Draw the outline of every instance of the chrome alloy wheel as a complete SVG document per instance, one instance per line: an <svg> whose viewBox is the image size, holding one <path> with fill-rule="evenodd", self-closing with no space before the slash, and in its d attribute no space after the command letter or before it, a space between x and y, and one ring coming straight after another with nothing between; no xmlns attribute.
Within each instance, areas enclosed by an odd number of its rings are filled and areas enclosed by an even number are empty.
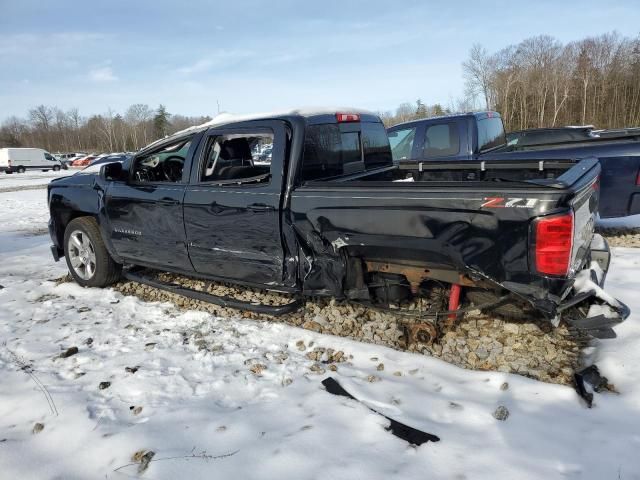
<svg viewBox="0 0 640 480"><path fill-rule="evenodd" d="M68 252L70 262L76 274L84 280L89 280L95 275L96 269L96 257L94 247L87 234L80 230L74 230L69 237L68 244Z"/></svg>

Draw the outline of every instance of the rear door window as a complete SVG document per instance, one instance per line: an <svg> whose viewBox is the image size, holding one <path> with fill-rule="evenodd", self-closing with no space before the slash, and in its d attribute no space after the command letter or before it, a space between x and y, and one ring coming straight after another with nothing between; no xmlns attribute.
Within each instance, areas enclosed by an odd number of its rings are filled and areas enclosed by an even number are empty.
<svg viewBox="0 0 640 480"><path fill-rule="evenodd" d="M416 132L416 127L413 127L389 132L388 137L393 160L397 162L401 160L412 159L412 153Z"/></svg>
<svg viewBox="0 0 640 480"><path fill-rule="evenodd" d="M451 156L458 154L460 147L460 140L457 125L454 121L448 123L434 124L427 127L425 133L425 137L423 151L423 156L427 158Z"/></svg>

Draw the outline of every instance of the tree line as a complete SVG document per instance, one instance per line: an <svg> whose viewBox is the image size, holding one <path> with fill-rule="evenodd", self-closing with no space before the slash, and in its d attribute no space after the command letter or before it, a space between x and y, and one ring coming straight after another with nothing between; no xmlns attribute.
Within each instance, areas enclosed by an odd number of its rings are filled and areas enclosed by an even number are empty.
<svg viewBox="0 0 640 480"><path fill-rule="evenodd" d="M29 110L27 118L13 116L4 121L0 129L0 147L39 147L51 152L102 152L135 151L157 139L191 126L203 123L212 118L207 116L192 117L170 114L162 104L155 110L144 104L133 104L122 114L109 109L106 113L86 117L82 116L77 108L65 111L55 106L39 105Z"/></svg>
<svg viewBox="0 0 640 480"><path fill-rule="evenodd" d="M444 107L440 104L428 105L424 104L421 99L417 99L415 104L407 102L402 103L393 111L379 111L377 112L383 122L387 127L408 121L449 114L455 111L463 111L465 107L460 105L456 106Z"/></svg>
<svg viewBox="0 0 640 480"><path fill-rule="evenodd" d="M490 53L480 44L473 45L463 67L468 98L480 100L480 107L501 112L507 130L516 130L529 128L592 124L600 128L615 128L640 125L640 37L632 38L621 36L614 32L565 44L550 36L544 35L529 38L516 45L510 45L494 53Z"/></svg>

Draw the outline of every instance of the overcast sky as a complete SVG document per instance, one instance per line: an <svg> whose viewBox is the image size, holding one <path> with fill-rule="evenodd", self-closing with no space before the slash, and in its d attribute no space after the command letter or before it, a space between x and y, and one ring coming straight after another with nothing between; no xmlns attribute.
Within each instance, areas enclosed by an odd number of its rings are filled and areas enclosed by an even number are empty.
<svg viewBox="0 0 640 480"><path fill-rule="evenodd" d="M241 113L279 109L296 106L349 105L375 110L391 110L403 101L447 104L464 93L461 64L476 41L493 51L535 35L549 34L565 42L616 30L627 37L640 34L640 6L637 1L501 1L379 1L375 0L269 1L234 0L218 1L68 1L0 0L0 121L11 115L25 116L29 108L42 103L67 109L78 106L82 115L105 112L109 108L123 112L131 103L165 104L170 112L191 115L215 115L218 100L222 111Z"/></svg>

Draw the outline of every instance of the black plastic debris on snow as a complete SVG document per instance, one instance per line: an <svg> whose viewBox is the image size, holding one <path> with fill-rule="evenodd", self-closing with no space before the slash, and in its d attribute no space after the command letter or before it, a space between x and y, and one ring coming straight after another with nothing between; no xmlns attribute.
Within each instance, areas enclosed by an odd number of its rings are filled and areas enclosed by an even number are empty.
<svg viewBox="0 0 640 480"><path fill-rule="evenodd" d="M413 445L421 445L430 441L435 442L441 441L439 437L435 435L421 431L410 426L401 423L367 406L368 409L390 421L390 425L386 429L399 438L404 440ZM328 392L334 395L346 397L361 403L360 401L349 393L332 377L328 377L321 382Z"/></svg>
<svg viewBox="0 0 640 480"><path fill-rule="evenodd" d="M586 403L589 409L593 404L593 393L588 390L592 389L597 393L608 390L609 386L608 379L600 374L598 367L596 365L592 365L574 374L575 389L578 394ZM587 390L587 384L591 388Z"/></svg>
<svg viewBox="0 0 640 480"><path fill-rule="evenodd" d="M79 350L78 348L74 346L75 347L71 347L66 350L59 355L59 358L67 358L72 356L78 354Z"/></svg>

